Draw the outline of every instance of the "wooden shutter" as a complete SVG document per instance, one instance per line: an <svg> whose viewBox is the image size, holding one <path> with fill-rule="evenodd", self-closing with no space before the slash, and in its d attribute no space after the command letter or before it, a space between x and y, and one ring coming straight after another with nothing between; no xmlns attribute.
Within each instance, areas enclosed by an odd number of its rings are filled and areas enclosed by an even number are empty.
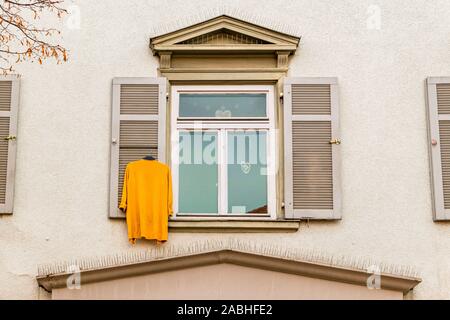
<svg viewBox="0 0 450 320"><path fill-rule="evenodd" d="M428 120L429 136L430 166L433 203L433 216L436 221L450 220L450 77L435 77L427 79Z"/></svg>
<svg viewBox="0 0 450 320"><path fill-rule="evenodd" d="M285 156L284 160L285 176L285 218L290 219L341 219L341 207L339 141L339 116L337 78L291 78L285 80L284 93L284 126Z"/></svg>
<svg viewBox="0 0 450 320"><path fill-rule="evenodd" d="M16 154L16 145L17 125L19 98L19 78L16 76L4 76L0 78L0 214L13 214L15 168Z"/></svg>
<svg viewBox="0 0 450 320"><path fill-rule="evenodd" d="M142 158L147 155L151 154L161 162L165 162L166 104L166 78L115 78L113 82L111 153L110 200L109 216L113 218L121 218L126 217L118 207L121 197L125 168L128 163Z"/></svg>

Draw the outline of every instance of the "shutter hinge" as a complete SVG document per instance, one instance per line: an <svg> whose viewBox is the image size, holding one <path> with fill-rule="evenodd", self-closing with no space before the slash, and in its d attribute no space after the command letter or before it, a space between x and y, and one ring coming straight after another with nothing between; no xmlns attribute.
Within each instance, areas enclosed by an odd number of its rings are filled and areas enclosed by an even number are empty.
<svg viewBox="0 0 450 320"><path fill-rule="evenodd" d="M332 144L340 145L341 143L342 142L338 139L332 139L334 140L330 140L329 143Z"/></svg>
<svg viewBox="0 0 450 320"><path fill-rule="evenodd" d="M4 140L8 140L6 141L12 140L16 140L16 136L10 136L12 135L9 136L4 138Z"/></svg>

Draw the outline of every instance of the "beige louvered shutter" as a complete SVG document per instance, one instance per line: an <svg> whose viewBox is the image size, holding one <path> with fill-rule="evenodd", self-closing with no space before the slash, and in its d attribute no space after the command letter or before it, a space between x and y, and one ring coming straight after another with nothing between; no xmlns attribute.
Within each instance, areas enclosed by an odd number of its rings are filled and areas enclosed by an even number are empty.
<svg viewBox="0 0 450 320"><path fill-rule="evenodd" d="M141 159L147 155L152 155L160 161L165 163L166 103L166 78L115 78L113 82L112 130L111 141L111 166L110 189L110 206L109 215L113 218L121 218L125 216L118 207L121 197L124 175L126 166L129 162Z"/></svg>
<svg viewBox="0 0 450 320"><path fill-rule="evenodd" d="M284 126L285 156L284 160L285 174L285 218L290 219L341 219L341 205L339 147L339 114L337 78L291 78L285 80L284 93Z"/></svg>
<svg viewBox="0 0 450 320"><path fill-rule="evenodd" d="M433 215L435 221L450 220L450 77L427 78L428 117L430 161L431 167L433 206Z"/></svg>
<svg viewBox="0 0 450 320"><path fill-rule="evenodd" d="M19 99L19 78L16 76L4 76L0 78L0 214L13 214L14 184L15 174L16 146L17 122Z"/></svg>

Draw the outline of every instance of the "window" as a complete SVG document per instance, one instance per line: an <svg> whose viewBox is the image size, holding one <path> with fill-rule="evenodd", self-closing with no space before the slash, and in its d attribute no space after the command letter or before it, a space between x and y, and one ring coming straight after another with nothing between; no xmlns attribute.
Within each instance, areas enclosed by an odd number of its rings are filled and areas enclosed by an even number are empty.
<svg viewBox="0 0 450 320"><path fill-rule="evenodd" d="M239 218L248 217L275 218L275 157L274 102L273 87L269 86L173 86L172 91L173 102L172 119L172 167L175 217L185 216Z"/></svg>

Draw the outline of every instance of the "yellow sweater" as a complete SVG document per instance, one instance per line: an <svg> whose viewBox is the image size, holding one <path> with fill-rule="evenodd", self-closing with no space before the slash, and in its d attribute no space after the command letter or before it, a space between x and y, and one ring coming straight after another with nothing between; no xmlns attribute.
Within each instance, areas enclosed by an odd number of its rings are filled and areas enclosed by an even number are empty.
<svg viewBox="0 0 450 320"><path fill-rule="evenodd" d="M122 197L119 207L126 212L126 216L129 241L134 244L136 240L141 238L150 239L155 239L159 241L166 241L168 238L168 218L173 214L172 205L172 187L170 170L168 166L155 160L145 160L140 160L131 162L127 165L124 179Z"/></svg>

